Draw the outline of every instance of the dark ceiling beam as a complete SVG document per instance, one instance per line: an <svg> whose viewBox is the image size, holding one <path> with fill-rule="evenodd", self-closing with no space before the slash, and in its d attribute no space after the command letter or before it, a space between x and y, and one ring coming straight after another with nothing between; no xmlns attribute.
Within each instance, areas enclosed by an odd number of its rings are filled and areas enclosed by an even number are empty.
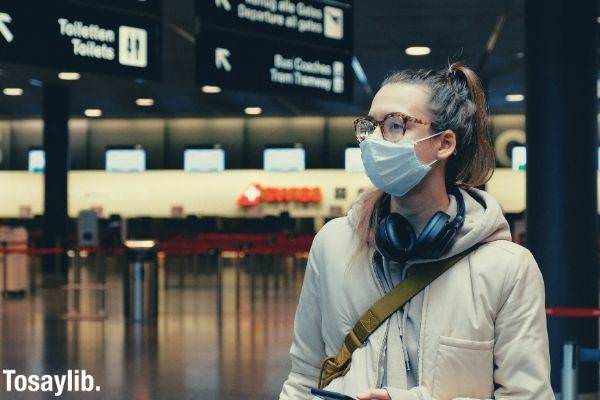
<svg viewBox="0 0 600 400"><path fill-rule="evenodd" d="M488 38L484 52L480 59L476 69L477 73L482 76L485 66L494 49L497 42L500 34L505 23L512 4L512 0L507 0L503 11L498 17L495 24L493 29Z"/></svg>

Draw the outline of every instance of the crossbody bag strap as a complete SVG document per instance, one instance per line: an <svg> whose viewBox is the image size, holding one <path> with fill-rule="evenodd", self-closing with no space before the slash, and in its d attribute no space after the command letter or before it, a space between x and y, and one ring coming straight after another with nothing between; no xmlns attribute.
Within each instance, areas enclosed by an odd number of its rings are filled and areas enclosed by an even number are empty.
<svg viewBox="0 0 600 400"><path fill-rule="evenodd" d="M388 318L419 292L470 252L479 246L478 244L449 258L427 263L420 264L413 273L381 298L365 313L361 317L346 337L343 344L335 357L330 357L324 361L319 379L319 387L325 387L327 378L333 374L336 376L343 375L349 367L348 363L351 359L352 353L364 344L369 336Z"/></svg>

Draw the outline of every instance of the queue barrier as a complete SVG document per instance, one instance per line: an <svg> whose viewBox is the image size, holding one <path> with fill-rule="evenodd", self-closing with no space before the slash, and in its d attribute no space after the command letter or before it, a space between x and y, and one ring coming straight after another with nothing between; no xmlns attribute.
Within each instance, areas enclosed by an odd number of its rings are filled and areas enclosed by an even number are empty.
<svg viewBox="0 0 600 400"><path fill-rule="evenodd" d="M563 363L561 380L562 386L562 391L561 400L576 400L579 392L578 387L578 370L580 362L585 362L600 363L600 349L588 348L580 347L576 341L568 341L563 344ZM596 308L553 307L546 308L547 315L556 317L571 318L600 318L600 309Z"/></svg>
<svg viewBox="0 0 600 400"><path fill-rule="evenodd" d="M179 236L160 242L157 251L170 255L208 254L217 252L232 251L237 251L249 254L267 254L292 255L298 253L307 253L310 249L314 235L310 234L295 236L282 234L264 233L251 234L241 233L207 233L189 237ZM125 247L106 248L98 247L81 247L74 249L59 247L17 247L15 243L8 243L7 247L0 247L0 254L26 254L32 256L57 255L73 251L89 254L124 255Z"/></svg>
<svg viewBox="0 0 600 400"><path fill-rule="evenodd" d="M184 257L187 266L189 257L194 257L191 261L195 271L198 263L197 256L205 256L214 257L219 268L223 267L225 261L233 262L237 268L242 261L251 270L260 265L272 265L278 263L288 264L292 262L294 278L297 271L306 261L314 236L310 234L300 235L292 235L280 233L218 233L214 232L194 235L179 235L159 242L157 249L158 257L162 259L167 256ZM27 243L23 242L16 246L11 243L5 247L0 247L0 255L7 254L25 254L31 256L57 256L66 254L72 266L74 280L64 288L71 291L67 316L74 319L83 317L77 309L77 305L80 297L75 291L104 291L104 285L79 282L79 259L88 259L91 255L120 256L125 256L125 247L115 247L111 248L95 247L66 248L60 247L25 247ZM98 314L90 317L97 318L102 318L105 313L101 306ZM179 286L183 286L183 274L180 274Z"/></svg>

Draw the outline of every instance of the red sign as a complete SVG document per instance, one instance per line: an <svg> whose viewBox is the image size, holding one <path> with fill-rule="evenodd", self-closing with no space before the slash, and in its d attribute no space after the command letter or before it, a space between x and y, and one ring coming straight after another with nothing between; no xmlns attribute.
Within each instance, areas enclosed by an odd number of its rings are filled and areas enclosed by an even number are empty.
<svg viewBox="0 0 600 400"><path fill-rule="evenodd" d="M322 194L320 188L316 187L309 188L309 187L282 188L270 187L263 187L257 183L249 186L237 200L237 205L241 207L252 207L264 203L269 203L273 204L282 203L299 203L304 204L315 203L320 203L322 199Z"/></svg>

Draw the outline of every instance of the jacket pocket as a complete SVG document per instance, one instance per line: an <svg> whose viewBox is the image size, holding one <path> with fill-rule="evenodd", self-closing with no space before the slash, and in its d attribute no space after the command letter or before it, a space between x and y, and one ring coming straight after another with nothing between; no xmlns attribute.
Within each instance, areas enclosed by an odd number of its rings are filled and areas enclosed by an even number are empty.
<svg viewBox="0 0 600 400"><path fill-rule="evenodd" d="M494 339L482 341L445 336L439 336L433 380L432 396L437 400L447 400L459 397L483 399L488 399L492 397L493 387L493 355Z"/></svg>

